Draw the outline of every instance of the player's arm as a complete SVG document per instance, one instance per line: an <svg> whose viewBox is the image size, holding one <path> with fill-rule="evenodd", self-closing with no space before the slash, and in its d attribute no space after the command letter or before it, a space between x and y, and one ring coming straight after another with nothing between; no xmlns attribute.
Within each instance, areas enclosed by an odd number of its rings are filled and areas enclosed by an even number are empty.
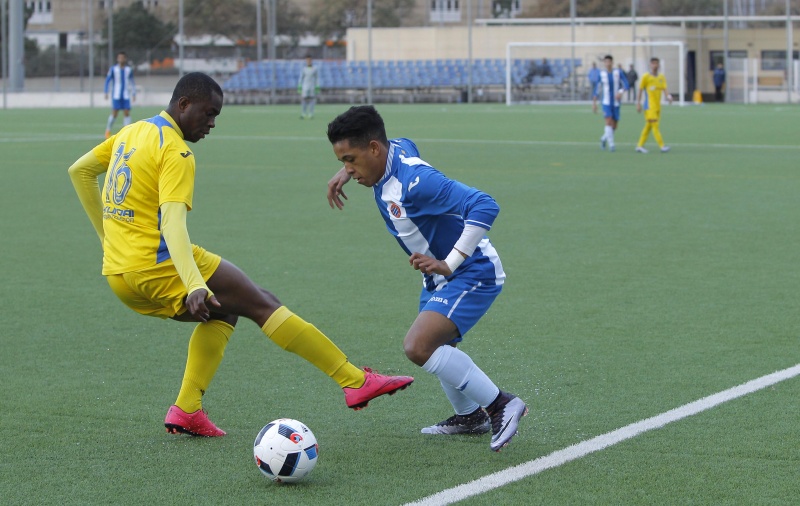
<svg viewBox="0 0 800 506"><path fill-rule="evenodd" d="M630 86L626 76L624 72L619 72L620 79L620 83L622 87L617 93L617 100L620 100L625 91L629 90Z"/></svg>
<svg viewBox="0 0 800 506"><path fill-rule="evenodd" d="M102 209L102 203L98 180L98 176L107 171L109 165L101 163L94 151L90 151L77 160L68 170L69 176L81 203L93 226L102 244L104 237Z"/></svg>
<svg viewBox="0 0 800 506"><path fill-rule="evenodd" d="M667 84L665 79L664 83L663 92L665 94L667 102L670 104L674 103L673 102L673 98L669 92L667 88Z"/></svg>
<svg viewBox="0 0 800 506"><path fill-rule="evenodd" d="M641 112L642 110L642 99L645 88L645 82L644 78L640 84L640 85L637 98L637 103L636 108L637 112Z"/></svg>
<svg viewBox="0 0 800 506"><path fill-rule="evenodd" d="M110 85L113 81L113 68L114 67L110 68L105 80L104 89L105 98L107 99L108 98L109 88Z"/></svg>
<svg viewBox="0 0 800 506"><path fill-rule="evenodd" d="M342 188L351 178L346 172L344 166L328 181L328 186L327 197L329 204L332 209L336 206L340 211L344 206L342 199L346 200L348 199Z"/></svg>
<svg viewBox="0 0 800 506"><path fill-rule="evenodd" d="M131 92L131 100L135 102L136 96L136 86L134 78L134 72L132 68L131 69L129 77L129 81Z"/></svg>
<svg viewBox="0 0 800 506"><path fill-rule="evenodd" d="M191 244L186 223L187 207L184 202L165 202L160 205L161 215L161 233L165 241L174 265L187 291L186 307L189 312L196 320L206 322L210 314L209 308L205 303L208 298L211 305L220 306L206 284L194 260Z"/></svg>
<svg viewBox="0 0 800 506"><path fill-rule="evenodd" d="M428 273L433 273L448 276L455 272L465 259L471 257L481 240L490 229L499 212L499 206L491 196L474 188L470 188L459 182L448 179L438 172L419 185L421 191L414 198L415 204L425 206L432 214L459 213L464 220L465 225L461 235L448 255L445 259L434 259L419 253L412 254L409 261L413 268Z"/></svg>

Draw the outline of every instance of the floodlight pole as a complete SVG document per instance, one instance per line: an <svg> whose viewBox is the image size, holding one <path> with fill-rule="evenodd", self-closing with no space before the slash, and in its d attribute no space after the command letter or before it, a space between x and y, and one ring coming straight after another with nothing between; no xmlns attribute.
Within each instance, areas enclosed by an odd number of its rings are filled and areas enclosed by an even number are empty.
<svg viewBox="0 0 800 506"><path fill-rule="evenodd" d="M786 20L787 40L786 63L787 103L792 104L792 94L794 77L793 60L793 25L791 15L790 0L786 0Z"/></svg>
<svg viewBox="0 0 800 506"><path fill-rule="evenodd" d="M572 78L571 95L571 101L575 102L575 95L577 87L577 78L574 65L575 61L575 30L576 8L576 0L570 0L570 12L571 40L572 44L571 49L571 66L570 64Z"/></svg>
<svg viewBox="0 0 800 506"><path fill-rule="evenodd" d="M729 36L728 29L728 0L723 0L723 42L724 46L723 51L723 66L726 72L729 72L728 67Z"/></svg>
<svg viewBox="0 0 800 506"><path fill-rule="evenodd" d="M467 103L472 103L473 81L473 56L472 49L473 51L472 42L472 0L467 0L467 12L468 34L468 52L467 97Z"/></svg>
<svg viewBox="0 0 800 506"><path fill-rule="evenodd" d="M7 87L8 65L7 67L8 58L7 43L8 39L6 17L6 4L7 0L0 0L0 22L2 26L0 26L0 37L2 37L2 69L3 91L3 109L7 109Z"/></svg>
<svg viewBox="0 0 800 506"><path fill-rule="evenodd" d="M256 54L257 61L259 65L263 59L262 40L263 36L262 31L262 0L257 0L256 3L256 48L257 56Z"/></svg>
<svg viewBox="0 0 800 506"><path fill-rule="evenodd" d="M367 0L367 18L368 40L368 54L367 77L367 103L372 104L373 100L372 95L372 51L373 47L372 40L372 0Z"/></svg>
<svg viewBox="0 0 800 506"><path fill-rule="evenodd" d="M113 41L113 36L114 32L113 27L113 0L109 0L108 3L108 51L109 67L112 67L115 63L115 59Z"/></svg>
<svg viewBox="0 0 800 506"><path fill-rule="evenodd" d="M276 98L276 43L277 39L276 6L276 0L269 0L268 21L268 32L269 36L268 53L268 57L270 61L271 82L270 93L270 103L274 105Z"/></svg>
<svg viewBox="0 0 800 506"><path fill-rule="evenodd" d="M631 0L631 14L632 36L632 42L636 42L636 8L637 0ZM632 57L634 68L636 65L636 48L635 44L632 48Z"/></svg>
<svg viewBox="0 0 800 506"><path fill-rule="evenodd" d="M89 87L90 107L94 107L94 10L93 6L94 2L93 0L87 0L88 6L88 17L89 49Z"/></svg>
<svg viewBox="0 0 800 506"><path fill-rule="evenodd" d="M184 0L179 0L179 44L179 75L181 78L184 74L184 41L185 37L184 28Z"/></svg>

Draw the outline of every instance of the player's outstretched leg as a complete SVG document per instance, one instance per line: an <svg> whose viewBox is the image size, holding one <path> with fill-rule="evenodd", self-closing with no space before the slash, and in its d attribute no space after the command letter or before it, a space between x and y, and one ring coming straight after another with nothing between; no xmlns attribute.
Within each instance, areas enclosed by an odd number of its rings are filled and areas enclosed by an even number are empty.
<svg viewBox="0 0 800 506"><path fill-rule="evenodd" d="M404 389L414 381L413 377L403 376L387 376L379 374L366 366L364 370L365 379L363 384L360 388L347 387L343 387L343 390L347 406L355 410L359 410L367 406L369 401L379 396L387 394L392 395L396 392Z"/></svg>
<svg viewBox="0 0 800 506"><path fill-rule="evenodd" d="M508 444L515 434L516 436L519 419L528 414L528 408L522 400L512 394L500 391L497 398L486 409L491 419L492 429L492 436L490 446L491 450L499 452L502 448Z"/></svg>

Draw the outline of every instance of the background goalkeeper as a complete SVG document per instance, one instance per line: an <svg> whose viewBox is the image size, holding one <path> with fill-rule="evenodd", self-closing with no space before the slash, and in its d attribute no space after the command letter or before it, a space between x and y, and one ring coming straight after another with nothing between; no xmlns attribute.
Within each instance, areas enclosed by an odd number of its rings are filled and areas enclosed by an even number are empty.
<svg viewBox="0 0 800 506"><path fill-rule="evenodd" d="M314 109L316 101L316 97L320 89L318 69L313 66L311 56L306 56L306 67L303 68L298 83L298 92L301 96L301 119L313 118L314 114Z"/></svg>

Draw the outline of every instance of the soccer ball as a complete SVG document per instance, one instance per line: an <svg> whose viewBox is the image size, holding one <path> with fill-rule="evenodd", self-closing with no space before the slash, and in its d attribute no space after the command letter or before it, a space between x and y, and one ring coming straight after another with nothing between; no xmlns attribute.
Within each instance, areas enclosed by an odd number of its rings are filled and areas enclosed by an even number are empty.
<svg viewBox="0 0 800 506"><path fill-rule="evenodd" d="M306 477L314 468L317 462L318 450L317 440L311 430L302 422L292 419L283 418L272 421L262 428L255 440L253 451L256 464L262 473L275 482L296 482Z"/></svg>

